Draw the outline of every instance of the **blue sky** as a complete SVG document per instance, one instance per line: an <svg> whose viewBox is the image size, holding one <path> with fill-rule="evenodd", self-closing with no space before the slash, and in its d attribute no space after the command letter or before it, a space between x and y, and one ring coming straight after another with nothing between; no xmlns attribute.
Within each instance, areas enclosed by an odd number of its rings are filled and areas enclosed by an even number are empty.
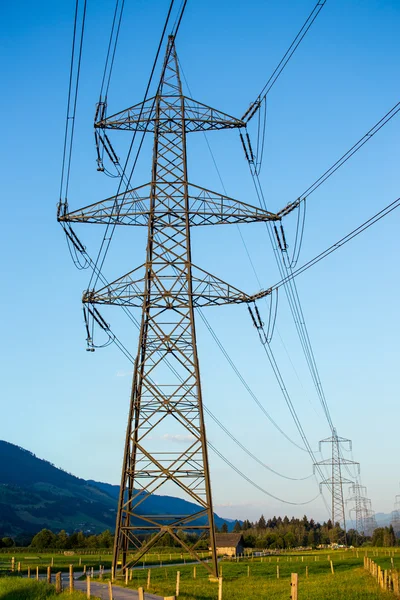
<svg viewBox="0 0 400 600"><path fill-rule="evenodd" d="M3 293L1 299L3 321L0 438L23 446L78 476L118 483L130 387L130 365L115 347L87 354L80 299L89 274L75 270L55 215L58 200L74 1L32 3L22 0L1 6L3 92L0 101L3 116L1 149L3 213L2 218ZM399 491L398 378L398 269L400 213L395 213L301 276L297 283L327 399L338 434L353 439L354 459L360 461L363 484L367 486L375 510L389 512ZM276 210L293 200L400 99L399 46L400 5L394 1L328 1L311 30L269 96L265 156L261 180L270 210ZM189 0L177 41L177 52L194 98L239 118L261 89L315 3L290 0L284 3ZM399 117L395 117L383 130L309 199L301 264L398 197ZM307 476L312 470L308 456L288 443L265 418L234 375L199 319L198 326L199 352L205 403L247 447L273 468L291 476ZM89 1L69 202L74 209L116 193L115 181L96 172L92 122L99 91L113 9L111 0ZM115 112L142 100L167 8L167 1L127 1L109 96L110 112ZM205 314L246 380L280 426L297 441L299 437L267 364L245 306L208 309ZM329 433L282 293L280 297L276 334L272 344L303 426L313 447ZM286 513L323 519L328 516L321 500L306 507L291 507L272 500L243 482L210 453L215 509L223 516L244 518ZM193 231L193 262L247 291L259 290L236 227L214 227ZM252 204L257 203L237 132L210 133L208 137L228 195ZM254 464L210 421L208 439L256 481L277 496L300 503L319 492L314 479L294 483L276 477ZM144 262L145 233L129 228L117 233L104 271L112 279ZM263 225L251 224L240 229L264 288L279 280ZM223 192L202 134L188 139L190 181ZM137 334L113 307L106 315L128 348L136 349ZM83 225L77 232L94 255L101 230ZM136 175L135 185L149 181L151 155L147 144ZM115 147L123 152L128 138L121 133L114 136ZM288 223L289 244L293 242L293 217Z"/></svg>

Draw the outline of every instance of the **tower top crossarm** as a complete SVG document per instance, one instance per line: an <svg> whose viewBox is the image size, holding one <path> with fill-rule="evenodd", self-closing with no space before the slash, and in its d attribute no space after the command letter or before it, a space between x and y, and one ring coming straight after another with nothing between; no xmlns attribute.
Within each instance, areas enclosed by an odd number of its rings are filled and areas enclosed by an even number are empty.
<svg viewBox="0 0 400 600"><path fill-rule="evenodd" d="M321 444L324 443L333 443L333 442L342 444L344 443L348 443L349 445L349 449L352 450L352 441L349 439L338 436L337 433L336 428L333 428L331 437L321 440L320 439L319 446L320 451L321 449Z"/></svg>
<svg viewBox="0 0 400 600"><path fill-rule="evenodd" d="M177 96L182 100L185 132L204 131L238 128L245 127L245 122L241 120L182 94L178 68L174 67L177 65L174 37L170 36L167 49L166 58L157 92L155 96L108 117L104 117L100 114L100 119L95 122L95 128L108 129L134 130L148 132L153 132L157 129L158 133L164 134L173 133L176 127L182 120L182 109L176 105ZM156 100L161 97L166 104L171 99L169 111L165 106L161 115L157 108Z"/></svg>

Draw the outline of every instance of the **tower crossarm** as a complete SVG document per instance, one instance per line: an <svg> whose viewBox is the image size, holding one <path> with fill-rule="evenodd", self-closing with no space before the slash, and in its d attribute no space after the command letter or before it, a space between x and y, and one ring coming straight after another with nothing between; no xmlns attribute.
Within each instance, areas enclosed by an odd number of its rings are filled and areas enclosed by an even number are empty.
<svg viewBox="0 0 400 600"><path fill-rule="evenodd" d="M189 298L187 290L183 286L184 281L182 275L187 271L187 264L174 261L174 270L152 277L151 273L146 275L146 263L97 291L89 290L85 292L82 299L84 303L116 305L130 307L141 307L147 294L145 287L146 277L153 281L151 296L152 307L159 309L170 309L179 310L188 306L190 300L195 308L228 304L248 303L270 294L270 290L261 291L254 295L250 295L229 284L206 271L191 264L192 278L192 290Z"/></svg>
<svg viewBox="0 0 400 600"><path fill-rule="evenodd" d="M169 134L174 132L182 120L182 108L176 104L177 94L169 95L165 94L163 98L165 106L161 115L156 108L156 98L150 98L113 115L95 122L95 128L102 129L116 129L120 130L154 132L157 127L158 134ZM181 99L183 104L184 115L185 133L199 131L219 130L245 127L245 123L241 120L209 106L182 95Z"/></svg>
<svg viewBox="0 0 400 600"><path fill-rule="evenodd" d="M186 210L167 195L163 195L163 201L157 204L150 214L150 201L152 184L148 183L72 212L59 213L58 220L62 222L76 222L104 224L147 226L151 214L159 223L169 227L180 226L186 221ZM221 194L193 184L188 184L189 222L191 226L249 223L256 222L276 221L280 219L276 214L242 202Z"/></svg>
<svg viewBox="0 0 400 600"><path fill-rule="evenodd" d="M356 465L358 466L358 470L360 473L360 466L358 462L343 458L340 458L340 464L343 465ZM314 463L315 465L326 466L331 466L336 464L336 462L331 459L327 459Z"/></svg>
<svg viewBox="0 0 400 600"><path fill-rule="evenodd" d="M336 484L336 482L334 478L329 478L322 480L320 483L320 485L327 485L331 486ZM353 482L354 481L342 477L341 479L341 483L344 484L352 484Z"/></svg>

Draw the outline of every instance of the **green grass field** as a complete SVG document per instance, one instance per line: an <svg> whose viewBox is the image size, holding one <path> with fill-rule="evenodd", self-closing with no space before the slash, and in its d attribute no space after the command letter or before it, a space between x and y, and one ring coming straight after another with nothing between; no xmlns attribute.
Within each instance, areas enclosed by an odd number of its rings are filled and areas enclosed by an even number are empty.
<svg viewBox="0 0 400 600"><path fill-rule="evenodd" d="M2 577L0 580L0 599L13 600L43 600L59 598L64 599L68 598L71 600L83 600L86 598L86 594L79 592L75 592L71 595L68 591L61 594L56 594L54 586L51 586L43 582L38 582L17 577ZM92 596L93 600L96 600L94 596Z"/></svg>
<svg viewBox="0 0 400 600"><path fill-rule="evenodd" d="M53 562L54 570L65 572L69 571L69 566L71 563L76 571L81 570L85 565L88 569L92 567L96 570L101 565L106 569L111 569L112 555L104 553L98 554L80 554L79 550L75 551L73 555L64 555L63 553L41 552L15 552L11 551L0 553L0 575L10 573L13 556L15 560L15 572L17 572L19 562L21 571L25 576L28 568L30 566L32 577L36 570L37 565L41 574L45 573L47 568ZM153 552L146 555L141 562L141 566L177 564L184 562L193 562L193 558L187 553L177 552L176 548L162 552ZM205 552L200 554L205 557L209 554Z"/></svg>
<svg viewBox="0 0 400 600"><path fill-rule="evenodd" d="M364 552L359 551L358 555L350 551L329 552L329 557L333 561L334 573L332 575L328 553L311 553L302 556L294 554L259 558L237 562L224 560L220 564L223 580L223 598L228 600L286 600L290 598L290 581L291 573L299 573L299 600L386 600L393 599L393 593L381 590L372 576L363 569ZM180 599L185 600L216 600L218 592L218 584L209 582L207 571L202 567L196 566L196 579L193 578L193 566L179 566L151 570L149 592L163 596L171 596L175 594L176 572L180 570ZM148 569L141 569L132 571L132 578L127 587L136 588L140 586L146 590ZM391 568L391 558L382 551L374 560L386 568ZM395 556L394 561L400 567L400 556ZM279 567L279 580L277 576L277 567Z"/></svg>
<svg viewBox="0 0 400 600"><path fill-rule="evenodd" d="M224 559L219 563L223 579L223 600L288 600L290 596L290 575L296 572L299 576L299 600L393 600L393 593L381 590L373 577L362 568L365 553L383 568L400 570L400 549L369 549L281 553L277 555L240 559L239 561ZM132 570L128 587L137 588L142 587L149 592L162 596L173 596L175 592L177 571L180 570L180 599L185 600L217 600L218 584L209 580L207 571L202 565L196 565L196 579L193 564L179 565L173 564L189 560L189 555L171 550L171 552L152 553L146 556L140 567ZM98 568L101 563L106 569L111 567L111 555L93 555L35 554L22 553L16 554L0 554L0 572L6 574L10 569L12 555L15 559L15 576L20 562L22 576L30 565L32 578L36 573L36 565L40 566L40 573L44 574L53 557L53 572L67 571L69 564L74 564L75 571L78 575L83 566ZM37 599L52 597L52 588L45 589L45 583L42 588L35 588L35 593L43 595L22 595L22 588L19 596L2 595L0 586L0 599L5 597L9 600L30 598ZM18 577L0 579L0 583L6 581L15 581L14 585L30 585L37 582L22 581ZM147 590L148 568L151 564L150 586ZM333 563L334 575L331 571L330 559ZM117 585L124 585L123 581L118 581ZM279 580L277 576L277 567L279 567ZM104 580L110 576L105 573Z"/></svg>

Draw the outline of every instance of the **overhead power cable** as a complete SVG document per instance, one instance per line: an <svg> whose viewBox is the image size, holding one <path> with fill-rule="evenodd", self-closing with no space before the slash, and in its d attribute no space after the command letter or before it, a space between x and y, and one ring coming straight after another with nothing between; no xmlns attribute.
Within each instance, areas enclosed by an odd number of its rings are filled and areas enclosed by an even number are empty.
<svg viewBox="0 0 400 600"><path fill-rule="evenodd" d="M292 269L286 255L287 246L282 226L280 231L271 222L267 222L266 225L267 232L274 254L277 266L283 283L289 306L304 354L317 394L331 430L333 429L333 424L325 396L318 370L305 319L295 281L290 276ZM250 170L257 196L261 206L267 210L267 205L258 175L254 173L249 162Z"/></svg>
<svg viewBox="0 0 400 600"><path fill-rule="evenodd" d="M260 458L255 455L236 438L210 410L203 404L205 411L211 418L238 446L249 456L260 465L269 471L282 478L293 481L303 481L313 477L312 472L309 476L299 478L287 476L274 470L268 465L263 462Z"/></svg>
<svg viewBox="0 0 400 600"><path fill-rule="evenodd" d="M391 109L355 144L309 187L301 194L300 198L308 197L321 185L343 165L367 142L400 111L400 102L399 102Z"/></svg>
<svg viewBox="0 0 400 600"><path fill-rule="evenodd" d="M337 250L345 244L383 218L388 215L400 206L400 198L395 200L348 234L319 254L305 263L305 264L296 269L276 284L270 287L271 292L285 284L285 283L301 274L336 250Z"/></svg>
<svg viewBox="0 0 400 600"><path fill-rule="evenodd" d="M262 345L278 383L290 413L297 428L306 449L311 459L313 464L317 463L315 456L304 430L287 388L280 370L277 363L271 347L266 341L266 334L264 330L264 326L259 316L257 307L255 305L256 316L252 311L252 309L248 306L253 322L256 325ZM322 476L322 471L317 464L318 471Z"/></svg>
<svg viewBox="0 0 400 600"><path fill-rule="evenodd" d="M273 425L288 441L299 449L305 451L303 447L298 444L287 435L274 420L251 389L246 381L232 360L205 316L202 310L198 308L198 312L205 325L226 359L237 376L251 397L263 413Z"/></svg>
<svg viewBox="0 0 400 600"><path fill-rule="evenodd" d="M284 216L294 209L304 200L314 192L341 167L357 152L369 141L393 118L400 112L400 102L398 102L368 131L345 153L306 189L295 201L291 202L277 213Z"/></svg>
<svg viewBox="0 0 400 600"><path fill-rule="evenodd" d="M263 88L256 99L245 113L242 118L247 124L259 109L263 101L281 74L296 50L314 22L325 4L327 0L319 0L313 9L300 30Z"/></svg>
<svg viewBox="0 0 400 600"><path fill-rule="evenodd" d="M61 172L60 191L60 202L67 201L71 164L76 112L78 96L82 54L86 18L87 0L84 0L82 9L80 9L80 1L76 0L75 8L72 45L68 91L65 129Z"/></svg>
<svg viewBox="0 0 400 600"><path fill-rule="evenodd" d="M124 8L125 0L116 0L116 2L113 19L110 35L106 58L103 75L100 92L100 100L101 102L104 96L104 101L107 102L108 91L109 89L118 41Z"/></svg>
<svg viewBox="0 0 400 600"><path fill-rule="evenodd" d="M306 505L311 503L321 496L320 492L316 496L309 500L304 502L294 502L285 500L272 494L259 485L239 469L228 459L212 444L208 441L208 446L229 466L241 477L251 485L266 495L276 500L285 504L300 506L301 505Z"/></svg>

